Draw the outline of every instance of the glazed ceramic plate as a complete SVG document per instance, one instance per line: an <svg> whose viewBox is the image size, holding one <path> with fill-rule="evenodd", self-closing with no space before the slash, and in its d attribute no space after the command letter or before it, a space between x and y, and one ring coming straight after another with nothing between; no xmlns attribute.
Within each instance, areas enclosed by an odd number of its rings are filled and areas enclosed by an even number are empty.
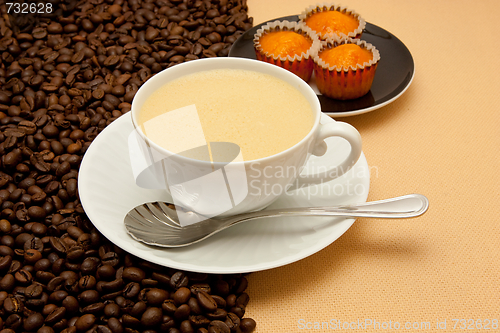
<svg viewBox="0 0 500 333"><path fill-rule="evenodd" d="M389 32L375 25L367 23L362 35L361 39L372 44L380 51L381 57L371 89L365 96L353 100L343 101L331 99L320 94L314 82L314 74L309 83L317 93L324 113L336 117L340 117L356 115L372 111L382 107L394 101L402 95L410 85L414 76L414 62L411 53L399 39ZM256 59L255 52L253 46L253 36L260 27L275 20L272 20L258 25L244 33L233 45L228 56L251 58ZM279 20L298 21L298 16L294 15L275 19Z"/></svg>
<svg viewBox="0 0 500 333"><path fill-rule="evenodd" d="M145 260L172 268L205 273L239 273L263 270L281 266L300 260L319 251L336 240L354 223L355 219L350 218L318 217L295 217L262 219L240 224L221 232L206 240L188 247L168 249L149 246L136 241L127 234L123 219L129 210L142 203L159 200L171 201L171 197L164 191L144 189L136 185L131 169L127 143L128 137L133 129L130 112L117 119L98 135L85 154L80 167L78 187L81 202L89 218L99 231L112 242L126 251ZM362 202L366 202L369 188L369 169L364 154L349 172L333 181L284 194L267 209L289 207L324 206ZM306 168L305 173L314 173L328 165L337 165L349 154L350 148L344 139L337 138L327 138L328 152L320 158L312 156ZM321 122L333 121L330 117L322 115Z"/></svg>

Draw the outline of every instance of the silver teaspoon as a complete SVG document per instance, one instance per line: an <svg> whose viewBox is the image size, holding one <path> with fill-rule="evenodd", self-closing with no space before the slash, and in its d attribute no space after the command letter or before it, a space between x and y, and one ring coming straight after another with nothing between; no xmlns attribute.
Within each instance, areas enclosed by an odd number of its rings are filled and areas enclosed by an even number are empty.
<svg viewBox="0 0 500 333"><path fill-rule="evenodd" d="M388 199L350 205L326 207L288 208L260 211L220 218L206 218L201 215L202 222L182 227L178 221L177 212L184 208L165 202L151 202L140 205L129 211L124 220L125 226L130 236L136 240L149 245L164 247L183 247L199 242L227 228L242 222L260 218L292 216L336 216L382 218L409 218L419 216L426 212L429 204L428 199L424 196L417 193ZM201 217L197 213L185 210L182 212Z"/></svg>

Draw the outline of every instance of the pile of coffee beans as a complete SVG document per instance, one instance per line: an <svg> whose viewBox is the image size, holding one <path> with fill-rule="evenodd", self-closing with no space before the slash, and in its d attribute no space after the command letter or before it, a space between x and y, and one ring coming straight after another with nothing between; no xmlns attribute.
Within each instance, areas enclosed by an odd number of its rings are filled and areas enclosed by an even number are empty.
<svg viewBox="0 0 500 333"><path fill-rule="evenodd" d="M245 333L254 331L256 322L243 316L250 297L244 292L248 282L244 275L215 275L180 271L163 267L138 259L112 244L99 233L86 216L78 197L78 170L83 155L92 141L104 128L131 108L131 102L138 88L155 73L179 63L207 57L226 56L235 40L253 25L244 0L50 0L50 13L7 13L7 6L0 7L0 333L25 332L52 333L97 332L101 333L146 332L240 332Z"/></svg>

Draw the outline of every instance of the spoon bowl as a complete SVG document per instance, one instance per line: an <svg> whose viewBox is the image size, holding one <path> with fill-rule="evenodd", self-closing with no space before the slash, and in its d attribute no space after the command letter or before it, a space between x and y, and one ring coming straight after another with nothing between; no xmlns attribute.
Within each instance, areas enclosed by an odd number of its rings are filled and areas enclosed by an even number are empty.
<svg viewBox="0 0 500 333"><path fill-rule="evenodd" d="M429 204L428 200L425 196L418 194L411 194L399 197L351 205L324 207L293 208L257 211L223 218L206 218L194 212L167 202L151 202L140 205L129 211L124 219L125 226L129 235L136 240L149 245L172 248L187 246L201 241L223 230L240 223L256 219L263 218L290 216L333 216L356 217L385 218L408 218L420 216L427 211ZM186 226L181 226L177 216L180 209L185 214L191 214L200 222Z"/></svg>

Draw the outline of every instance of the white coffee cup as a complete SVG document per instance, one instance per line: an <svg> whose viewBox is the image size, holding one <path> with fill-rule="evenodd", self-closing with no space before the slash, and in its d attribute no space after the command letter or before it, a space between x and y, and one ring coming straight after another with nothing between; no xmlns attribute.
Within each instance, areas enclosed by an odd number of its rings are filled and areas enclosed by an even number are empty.
<svg viewBox="0 0 500 333"><path fill-rule="evenodd" d="M131 161L136 182L139 186L149 188L163 188L170 192L175 204L197 212L207 217L224 216L263 209L274 201L286 191L291 191L299 187L322 183L339 177L349 170L359 159L362 147L360 134L352 125L342 122L320 123L321 107L316 94L310 86L296 75L280 67L263 62L244 58L221 57L195 60L176 65L156 74L140 87L132 103L131 114L136 131L129 141ZM236 69L247 70L269 74L292 85L306 98L314 113L314 123L308 134L299 142L290 148L268 157L247 161L243 160L237 149L231 149L232 155L224 163L197 160L169 152L146 136L139 125L138 116L142 106L148 97L161 86L173 80L190 74L214 69ZM311 154L318 156L325 154L327 146L324 140L329 137L342 137L350 143L351 150L346 159L339 165L334 165L320 173L304 176L300 174ZM197 222L186 217L180 224L189 224ZM272 187L273 191L266 190Z"/></svg>

